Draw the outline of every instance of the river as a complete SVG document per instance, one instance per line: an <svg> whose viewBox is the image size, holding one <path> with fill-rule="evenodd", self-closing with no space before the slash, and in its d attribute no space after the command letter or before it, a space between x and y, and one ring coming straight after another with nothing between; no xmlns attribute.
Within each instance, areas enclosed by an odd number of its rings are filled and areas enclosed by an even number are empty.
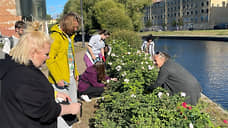
<svg viewBox="0 0 228 128"><path fill-rule="evenodd" d="M203 90L203 94L204 94L212 100L218 104L220 104L224 109L228 110L228 42L216 41L210 41L188 40L165 39L156 39L155 42L155 51L164 51L171 55L173 59L184 67L196 77L200 83Z"/></svg>

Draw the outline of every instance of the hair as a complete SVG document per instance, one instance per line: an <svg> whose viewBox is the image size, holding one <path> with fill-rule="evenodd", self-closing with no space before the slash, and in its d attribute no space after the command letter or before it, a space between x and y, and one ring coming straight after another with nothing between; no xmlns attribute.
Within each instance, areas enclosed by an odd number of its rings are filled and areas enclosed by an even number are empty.
<svg viewBox="0 0 228 128"><path fill-rule="evenodd" d="M98 34L100 35L103 34L106 36L106 35L110 35L110 32L106 30L100 30Z"/></svg>
<svg viewBox="0 0 228 128"><path fill-rule="evenodd" d="M104 52L105 59L107 59L108 54L110 50L110 47L106 44L105 43Z"/></svg>
<svg viewBox="0 0 228 128"><path fill-rule="evenodd" d="M157 53L156 51L156 55L157 55L161 58L165 58L165 60L166 60L170 59L170 55L167 53L158 51Z"/></svg>
<svg viewBox="0 0 228 128"><path fill-rule="evenodd" d="M147 36L146 41L152 40L153 42L154 38L152 34L151 34Z"/></svg>
<svg viewBox="0 0 228 128"><path fill-rule="evenodd" d="M36 28L35 27L32 31L31 27L29 31L28 29L27 31L19 40L17 44L10 52L10 56L12 56L12 59L16 61L16 62L21 64L28 65L30 62L31 54L36 51L40 51L38 50L44 48L45 44L51 44L52 41L51 41L50 37L43 32L40 31ZM34 22L34 24L37 24L37 22Z"/></svg>
<svg viewBox="0 0 228 128"><path fill-rule="evenodd" d="M105 81L105 66L103 62L101 61L99 61L93 65L96 69L97 75L98 82L99 81Z"/></svg>
<svg viewBox="0 0 228 128"><path fill-rule="evenodd" d="M80 17L77 13L71 12L66 14L61 18L60 22L60 26L63 31L67 34L71 34L72 26L73 26L73 22L76 21L77 21L79 25L81 21L81 18Z"/></svg>
<svg viewBox="0 0 228 128"><path fill-rule="evenodd" d="M16 21L15 25L15 29L18 28L18 29L22 28L26 28L26 26L25 22L20 20L21 21Z"/></svg>

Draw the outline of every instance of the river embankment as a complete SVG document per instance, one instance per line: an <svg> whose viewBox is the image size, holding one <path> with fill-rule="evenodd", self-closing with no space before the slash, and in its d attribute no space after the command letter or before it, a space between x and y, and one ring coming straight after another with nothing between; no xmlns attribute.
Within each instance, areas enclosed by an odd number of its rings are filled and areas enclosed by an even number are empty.
<svg viewBox="0 0 228 128"><path fill-rule="evenodd" d="M197 40L212 41L224 41L228 42L228 37L218 36L199 36L193 35L185 36L187 35L180 36L182 35L169 35L163 36L165 35L161 35L159 36L155 36L156 38L165 39L173 39L188 40Z"/></svg>
<svg viewBox="0 0 228 128"><path fill-rule="evenodd" d="M161 31L157 32L153 31L144 32L140 32L139 35L143 37L151 34L156 37L158 38L167 39L181 39L196 40L200 40L217 41L228 41L228 29L223 29L225 30L201 30L183 31Z"/></svg>

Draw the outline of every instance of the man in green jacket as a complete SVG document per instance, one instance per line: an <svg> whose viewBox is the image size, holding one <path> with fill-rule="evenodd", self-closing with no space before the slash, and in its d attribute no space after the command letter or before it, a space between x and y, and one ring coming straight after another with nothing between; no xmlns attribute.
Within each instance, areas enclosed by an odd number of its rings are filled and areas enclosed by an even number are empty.
<svg viewBox="0 0 228 128"><path fill-rule="evenodd" d="M65 15L64 15L59 24L55 25L51 28L51 35L50 35L53 40L53 42L50 49L49 56L50 57L46 62L47 66L49 70L48 78L49 80L52 84L56 91L64 92L68 94L72 100L72 102L77 102L77 91L76 80L78 80L79 76L79 74L77 70L77 66L75 61L74 40L75 32L78 28L80 21L80 17L75 13L69 13Z"/></svg>

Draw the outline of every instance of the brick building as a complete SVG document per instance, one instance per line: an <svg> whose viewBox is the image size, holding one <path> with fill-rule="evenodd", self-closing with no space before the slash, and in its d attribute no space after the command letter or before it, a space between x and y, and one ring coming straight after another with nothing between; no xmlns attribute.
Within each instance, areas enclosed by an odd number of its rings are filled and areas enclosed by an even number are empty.
<svg viewBox="0 0 228 128"><path fill-rule="evenodd" d="M14 25L17 20L21 20L21 16L17 16L16 7L16 1L14 0L0 0L0 9L1 7L0 12L0 31L1 35L8 36L12 35L14 32Z"/></svg>
<svg viewBox="0 0 228 128"><path fill-rule="evenodd" d="M14 25L17 20L31 21L36 20L41 21L46 19L46 0L0 0L0 33L1 33L0 35L7 36L11 36L14 32Z"/></svg>

